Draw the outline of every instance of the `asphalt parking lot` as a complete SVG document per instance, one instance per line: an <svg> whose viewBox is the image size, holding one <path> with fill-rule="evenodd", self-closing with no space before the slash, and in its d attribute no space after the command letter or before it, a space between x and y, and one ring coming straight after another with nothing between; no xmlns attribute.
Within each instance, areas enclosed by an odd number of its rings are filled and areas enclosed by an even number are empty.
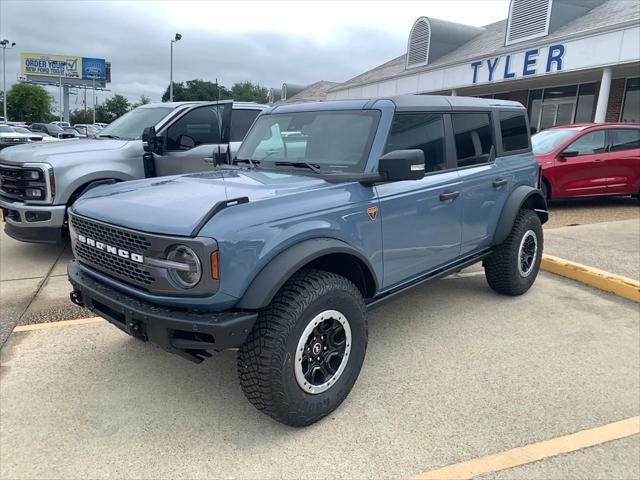
<svg viewBox="0 0 640 480"><path fill-rule="evenodd" d="M361 376L344 404L328 418L306 429L293 429L276 423L253 408L244 398L236 380L234 352L225 352L198 366L131 338L103 321L12 333L0 354L0 478L406 478L436 469L638 416L640 412L640 311L639 304L542 271L533 289L520 298L501 297L489 289L478 266L451 277L423 286L370 313L368 353ZM13 321L21 325L91 316L68 302L68 285L64 271L69 249L16 244L2 237L2 308L5 331ZM565 252L575 261L596 263L637 280L640 251L640 210L636 204L626 220L604 223L613 215L584 212L597 224L547 229L545 249ZM510 469L489 473L480 478L638 478L640 474L640 435L634 435Z"/></svg>

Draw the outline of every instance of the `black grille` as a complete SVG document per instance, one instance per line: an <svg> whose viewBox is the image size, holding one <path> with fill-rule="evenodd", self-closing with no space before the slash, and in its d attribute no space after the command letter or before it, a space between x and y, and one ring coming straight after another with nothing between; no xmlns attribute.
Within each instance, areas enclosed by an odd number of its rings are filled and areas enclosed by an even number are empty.
<svg viewBox="0 0 640 480"><path fill-rule="evenodd" d="M25 169L18 167L8 167L0 164L0 193L4 196L19 200L45 200L47 196L46 190L45 175L39 168L31 168ZM31 197L27 198L26 193L26 188L38 189L41 193L41 197ZM38 180L33 180L26 177L27 172L32 172L36 170L39 174Z"/></svg>
<svg viewBox="0 0 640 480"><path fill-rule="evenodd" d="M75 246L75 254L78 259L95 267L105 272L142 286L152 286L156 279L142 264L76 241ZM111 246L133 253L144 255L151 245L145 236L87 220L76 216L70 216L72 226L76 233Z"/></svg>

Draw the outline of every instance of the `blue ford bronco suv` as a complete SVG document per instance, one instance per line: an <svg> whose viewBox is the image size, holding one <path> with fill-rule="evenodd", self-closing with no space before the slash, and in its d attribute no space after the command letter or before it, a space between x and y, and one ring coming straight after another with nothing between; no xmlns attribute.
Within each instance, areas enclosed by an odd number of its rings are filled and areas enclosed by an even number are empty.
<svg viewBox="0 0 640 480"><path fill-rule="evenodd" d="M489 287L505 295L521 295L530 288L538 273L543 246L542 226L548 215L540 184L539 166L532 154L526 111L518 102L439 96L401 96L390 98L283 105L264 110L252 126L239 149L233 165L206 172L99 186L80 196L70 211L70 231L75 259L68 266L72 301L95 312L128 334L198 362L223 349L238 349L237 369L242 389L249 402L276 420L294 426L311 425L338 407L352 389L364 360L367 343L367 310L410 288L482 261Z"/></svg>

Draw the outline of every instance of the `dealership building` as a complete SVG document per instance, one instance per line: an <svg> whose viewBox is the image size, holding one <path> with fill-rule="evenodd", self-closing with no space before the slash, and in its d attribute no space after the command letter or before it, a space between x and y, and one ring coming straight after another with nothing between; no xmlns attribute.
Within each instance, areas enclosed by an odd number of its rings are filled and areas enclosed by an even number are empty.
<svg viewBox="0 0 640 480"><path fill-rule="evenodd" d="M515 100L527 107L532 128L537 131L554 125L581 122L623 122L640 123L640 2L636 0L511 0L508 19L481 27L470 26L427 17L418 18L409 32L407 53L329 89L326 100L379 97L406 94L427 94L460 95Z"/></svg>

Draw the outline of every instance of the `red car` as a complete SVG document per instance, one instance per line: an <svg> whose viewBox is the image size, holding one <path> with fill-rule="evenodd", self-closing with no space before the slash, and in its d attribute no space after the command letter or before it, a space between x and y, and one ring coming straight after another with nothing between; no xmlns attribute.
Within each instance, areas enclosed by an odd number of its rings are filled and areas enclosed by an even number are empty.
<svg viewBox="0 0 640 480"><path fill-rule="evenodd" d="M532 148L537 161L541 164L543 180L542 189L548 199L598 196L629 195L640 197L640 125L615 123L598 124L589 123L553 127L532 136Z"/></svg>

